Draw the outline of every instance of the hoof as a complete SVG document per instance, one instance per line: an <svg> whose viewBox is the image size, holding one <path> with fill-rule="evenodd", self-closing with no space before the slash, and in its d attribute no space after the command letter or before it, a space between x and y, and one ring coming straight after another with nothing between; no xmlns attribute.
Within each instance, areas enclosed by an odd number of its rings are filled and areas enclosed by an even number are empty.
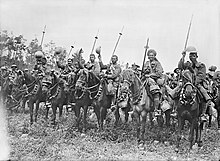
<svg viewBox="0 0 220 161"><path fill-rule="evenodd" d="M179 148L175 148L175 152L178 153L179 152Z"/></svg>
<svg viewBox="0 0 220 161"><path fill-rule="evenodd" d="M220 134L220 128L217 130L218 134Z"/></svg>
<svg viewBox="0 0 220 161"><path fill-rule="evenodd" d="M138 149L143 150L145 149L144 144L145 143L141 143L138 145Z"/></svg>
<svg viewBox="0 0 220 161"><path fill-rule="evenodd" d="M201 141L197 143L198 145L198 147L202 147L203 145L202 141Z"/></svg>
<svg viewBox="0 0 220 161"><path fill-rule="evenodd" d="M193 150L195 150L199 147L198 143L195 143L192 147Z"/></svg>

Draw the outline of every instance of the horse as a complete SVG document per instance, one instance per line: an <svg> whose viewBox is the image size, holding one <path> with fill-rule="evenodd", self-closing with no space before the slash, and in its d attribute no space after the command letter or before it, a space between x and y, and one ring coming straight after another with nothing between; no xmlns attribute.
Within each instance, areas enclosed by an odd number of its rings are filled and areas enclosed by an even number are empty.
<svg viewBox="0 0 220 161"><path fill-rule="evenodd" d="M124 91L126 94L126 92L129 93L131 101L130 102L131 106L133 109L133 116L135 121L137 125L136 124L137 137L138 141L138 145L141 149L144 145L144 138L146 123L147 114L152 112L154 111L154 107L150 105L153 103L152 100L147 92L146 88L144 87L148 85L147 79L143 84L141 81L134 72L133 70L129 69L124 69L122 73L122 84L120 89Z"/></svg>
<svg viewBox="0 0 220 161"><path fill-rule="evenodd" d="M187 119L190 124L189 140L190 144L189 148L192 149L192 147L194 143L194 139L195 139L195 144L196 142L200 148L202 145L202 140L201 135L202 137L203 122L201 122L200 118L201 110L200 108L201 104L201 100L199 100L197 88L194 86L193 81L193 76L194 76L189 70L185 70L182 72L183 78L183 85L181 89L179 101L177 107L178 130L177 133L177 144L175 150L177 153L179 150L180 143L181 137L181 135L185 122ZM196 132L196 137L194 138L194 132Z"/></svg>
<svg viewBox="0 0 220 161"><path fill-rule="evenodd" d="M59 78L55 73L55 72L52 71L51 74L52 78L52 82L47 92L47 101L51 102L51 107L53 112L52 123L53 125L55 125L56 117L57 106L59 109L59 118L61 118L63 110L63 105L66 104L67 97L64 91L64 83L65 83L63 79ZM46 115L45 119L47 120L48 118L49 106L46 106Z"/></svg>
<svg viewBox="0 0 220 161"><path fill-rule="evenodd" d="M219 72L219 76L216 77L215 75L214 80L212 87L212 100L214 104L214 107L217 111L217 118L218 130L220 133L220 71L218 71L214 74L217 75ZM212 115L209 115L209 121L208 126L211 127L211 125Z"/></svg>
<svg viewBox="0 0 220 161"><path fill-rule="evenodd" d="M37 118L39 107L39 103L41 102L45 102L46 100L46 93L42 91L42 84L39 77L38 79L29 73L23 72L24 71L19 71L16 79L17 85L18 83L20 87L21 86L26 85L27 89L27 95L24 96L28 99L28 103L30 114L30 124L33 124L34 121L37 122ZM34 104L36 104L35 111L35 117L33 120L34 108Z"/></svg>
<svg viewBox="0 0 220 161"><path fill-rule="evenodd" d="M4 75L1 75L1 96L4 104L5 102L6 104L6 102L8 95L9 95L11 94L14 82L9 75L10 74L5 74L7 75L2 76Z"/></svg>
<svg viewBox="0 0 220 161"><path fill-rule="evenodd" d="M86 125L87 124L86 119L88 108L88 106L92 105L94 97L96 96L100 85L100 79L91 72L86 69L82 69L77 73L78 77L75 87L75 91L74 96L75 96L76 104L74 110L75 114L77 118L77 126L79 132L80 128L79 130L80 116L80 111L81 107L82 107L84 111L83 122L83 127L82 131L85 132L87 128ZM96 115L99 121L100 116L97 109L98 106L95 105L94 108Z"/></svg>

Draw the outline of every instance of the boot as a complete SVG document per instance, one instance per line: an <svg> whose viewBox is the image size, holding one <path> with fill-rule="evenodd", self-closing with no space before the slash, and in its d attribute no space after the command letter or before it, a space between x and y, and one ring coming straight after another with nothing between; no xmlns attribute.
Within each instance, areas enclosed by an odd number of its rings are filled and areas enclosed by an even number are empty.
<svg viewBox="0 0 220 161"><path fill-rule="evenodd" d="M156 117L160 116L162 112L161 111L159 108L160 100L160 98L159 93L155 93L157 94L154 94L153 98L154 96L154 109L155 107L154 113L155 117Z"/></svg>
<svg viewBox="0 0 220 161"><path fill-rule="evenodd" d="M200 117L202 122L207 122L207 117L206 110L207 112L207 107L211 102L211 100L208 100L207 103L202 103L202 110L201 117Z"/></svg>
<svg viewBox="0 0 220 161"><path fill-rule="evenodd" d="M112 99L111 107L110 108L112 112L116 109L115 99L115 95Z"/></svg>

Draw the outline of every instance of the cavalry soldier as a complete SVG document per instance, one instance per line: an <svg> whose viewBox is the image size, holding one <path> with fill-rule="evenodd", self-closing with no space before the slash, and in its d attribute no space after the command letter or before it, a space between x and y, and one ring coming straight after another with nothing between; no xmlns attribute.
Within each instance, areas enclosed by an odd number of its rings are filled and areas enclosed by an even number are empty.
<svg viewBox="0 0 220 161"><path fill-rule="evenodd" d="M151 49L149 49L147 53L147 54L149 61L147 61L144 65L144 77L148 79L150 87L150 93L152 94L153 98L154 105L155 111L155 116L157 116L161 115L161 110L159 110L160 98L160 89L159 85L162 85L163 83L163 78L162 80L163 74L163 69L161 65L161 64L156 57L157 54L155 50Z"/></svg>
<svg viewBox="0 0 220 161"><path fill-rule="evenodd" d="M140 69L139 71L140 66L134 63L134 65L133 63L131 68L139 78L140 76Z"/></svg>
<svg viewBox="0 0 220 161"><path fill-rule="evenodd" d="M211 66L211 68L210 66L208 70L210 71L207 73L207 79L210 83L211 82L213 81L213 77L215 72L217 68L216 66Z"/></svg>
<svg viewBox="0 0 220 161"><path fill-rule="evenodd" d="M95 54L90 54L90 59L85 66L88 70L93 72L96 76L99 76L100 72L101 68L100 70L100 66L99 62L96 62L95 59Z"/></svg>
<svg viewBox="0 0 220 161"><path fill-rule="evenodd" d="M117 62L118 60L118 56L116 55L112 55L111 59L111 63L107 65L104 65L101 59L101 55L99 55L99 62L102 70L103 69L107 69L106 74L104 74L104 78L105 76L108 80L108 90L109 94L113 96L111 106L111 110L113 111L115 109L117 96L117 91L120 79L120 75L121 71L122 71L120 66Z"/></svg>
<svg viewBox="0 0 220 161"><path fill-rule="evenodd" d="M44 77L45 75L46 73L47 75L47 70L46 66L47 60L41 51L39 51L35 53L36 63L34 67L35 72L34 73L37 77L41 76Z"/></svg>
<svg viewBox="0 0 220 161"><path fill-rule="evenodd" d="M178 67L181 69L185 69L186 67L190 69L190 70L194 72L192 73L196 76L195 77L194 83L197 88L201 93L205 102L204 101L200 102L202 103L201 111L202 109L201 120L203 121L207 121L206 115L207 105L211 104L211 98L208 94L207 91L204 86L206 77L206 68L205 64L197 61L198 55L195 47L191 46L188 46L185 51L182 52L182 57L179 62ZM191 62L185 63L184 62L186 54L186 52L189 52L189 58Z"/></svg>
<svg viewBox="0 0 220 161"><path fill-rule="evenodd" d="M61 73L64 77L68 75L69 73L73 72L75 67L74 68L73 61L70 57L67 61L67 64L66 65L62 65L59 61L56 62L59 69L60 68L61 69Z"/></svg>
<svg viewBox="0 0 220 161"><path fill-rule="evenodd" d="M10 73L9 76L13 81L16 77L17 75L18 68L16 64L12 64L11 67Z"/></svg>

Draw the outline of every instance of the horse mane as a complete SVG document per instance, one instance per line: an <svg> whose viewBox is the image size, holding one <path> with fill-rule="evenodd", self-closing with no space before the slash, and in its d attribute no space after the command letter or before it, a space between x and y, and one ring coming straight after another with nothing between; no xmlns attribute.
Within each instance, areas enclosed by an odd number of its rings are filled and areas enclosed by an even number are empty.
<svg viewBox="0 0 220 161"><path fill-rule="evenodd" d="M124 79L129 80L133 82L134 82L135 78L136 79L139 81L137 82L141 84L141 81L139 77L135 74L133 70L128 68L129 69L124 69L122 73L123 80Z"/></svg>
<svg viewBox="0 0 220 161"><path fill-rule="evenodd" d="M100 83L100 79L92 72L88 71L88 78L87 76L88 80L88 85L90 86L95 85L99 83Z"/></svg>
<svg viewBox="0 0 220 161"><path fill-rule="evenodd" d="M183 78L188 82L193 83L194 83L193 77L193 73L189 70L184 70L182 73Z"/></svg>

